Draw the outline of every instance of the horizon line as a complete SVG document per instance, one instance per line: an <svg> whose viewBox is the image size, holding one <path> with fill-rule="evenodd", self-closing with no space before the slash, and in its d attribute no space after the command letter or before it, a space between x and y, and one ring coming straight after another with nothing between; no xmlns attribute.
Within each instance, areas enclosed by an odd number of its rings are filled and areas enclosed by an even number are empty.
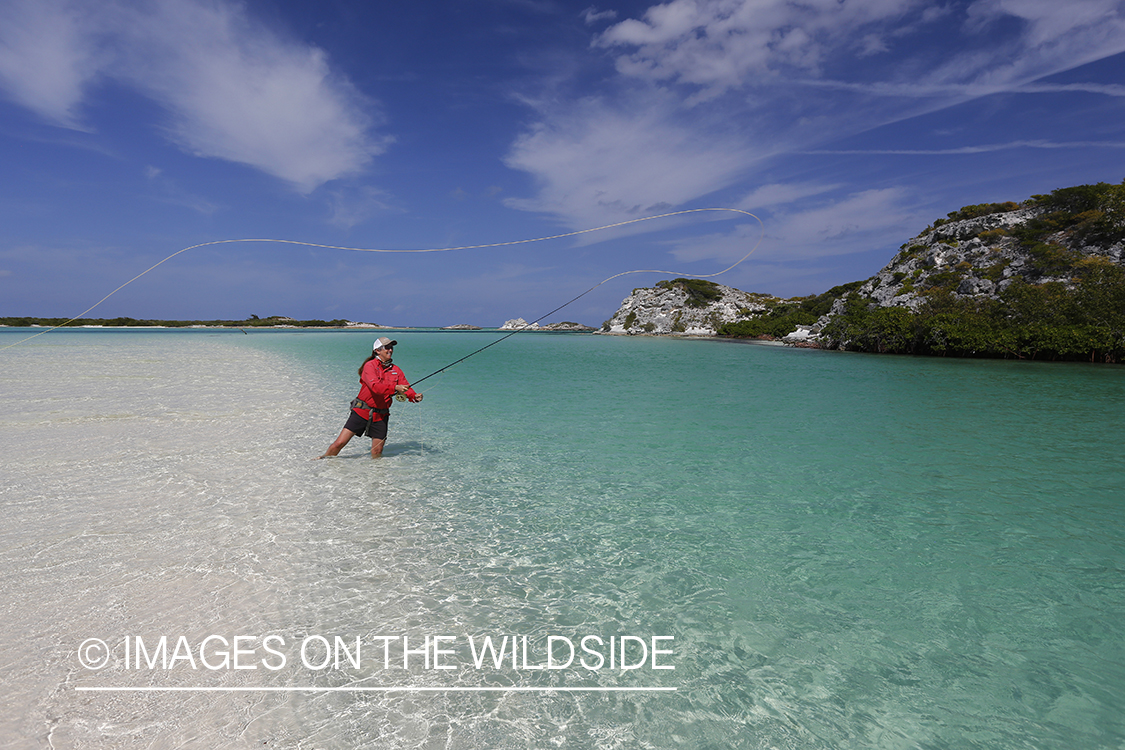
<svg viewBox="0 0 1125 750"><path fill-rule="evenodd" d="M75 687L76 691L99 692L392 692L396 691L411 692L676 692L678 687L531 687L513 686L503 687L469 686L436 687L418 686L355 686L349 687L313 686L252 687L219 686L146 686L134 687L112 686Z"/></svg>

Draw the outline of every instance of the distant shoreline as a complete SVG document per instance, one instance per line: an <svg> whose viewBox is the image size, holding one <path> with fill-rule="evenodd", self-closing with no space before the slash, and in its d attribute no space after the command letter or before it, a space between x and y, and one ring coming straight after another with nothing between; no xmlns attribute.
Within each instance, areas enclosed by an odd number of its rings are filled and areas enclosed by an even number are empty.
<svg viewBox="0 0 1125 750"><path fill-rule="evenodd" d="M127 324L86 322L50 323L48 319L37 319L44 322L32 323L18 323L0 322L0 330L6 329L83 331L88 330L203 330L241 332L246 333L252 330L279 331L288 330L301 330L327 332L393 331L475 333L512 333L512 330L499 327L457 326L406 326L360 325L337 326L303 322L280 324L205 323L170 321L150 321ZM544 333L549 334L572 333L591 334L593 330L530 328L520 333Z"/></svg>
<svg viewBox="0 0 1125 750"><path fill-rule="evenodd" d="M328 321L318 319L298 320L282 316L273 316L266 318L253 318L242 320L213 319L209 320L168 320L121 317L109 319L97 318L54 318L23 316L0 317L0 326L9 327L90 328L315 328L354 330L404 330L398 327L336 319Z"/></svg>
<svg viewBox="0 0 1125 750"><path fill-rule="evenodd" d="M515 329L500 327L484 327L466 324L443 326L392 326L344 320L299 320L281 316L243 320L168 320L121 318L108 319L13 317L0 317L0 328L91 329L227 329L244 331L248 329L294 329L334 331L410 331L414 330L467 331L510 331ZM537 331L550 333L567 332L592 332L596 329L572 323L564 323L526 329L528 332Z"/></svg>

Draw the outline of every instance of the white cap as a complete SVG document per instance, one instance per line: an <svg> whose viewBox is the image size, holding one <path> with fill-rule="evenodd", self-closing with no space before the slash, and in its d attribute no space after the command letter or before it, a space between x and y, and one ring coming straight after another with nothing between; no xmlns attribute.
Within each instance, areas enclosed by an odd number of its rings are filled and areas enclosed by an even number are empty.
<svg viewBox="0 0 1125 750"><path fill-rule="evenodd" d="M398 342L390 339L386 337L381 337L376 339L373 346L373 350L377 350L389 346L396 346Z"/></svg>

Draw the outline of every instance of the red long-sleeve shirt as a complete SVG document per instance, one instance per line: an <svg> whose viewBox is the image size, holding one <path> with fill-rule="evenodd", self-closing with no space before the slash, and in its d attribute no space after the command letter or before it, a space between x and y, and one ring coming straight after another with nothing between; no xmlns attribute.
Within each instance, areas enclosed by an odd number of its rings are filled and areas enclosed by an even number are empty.
<svg viewBox="0 0 1125 750"><path fill-rule="evenodd" d="M377 410L390 408L392 398L398 384L409 386L405 394L412 402L417 400L417 394L411 389L403 372L395 365L386 366L377 358L366 362L359 377L361 386L358 398ZM376 411L373 415L370 409L354 408L355 412L364 418L373 421L380 421L386 418L387 414Z"/></svg>

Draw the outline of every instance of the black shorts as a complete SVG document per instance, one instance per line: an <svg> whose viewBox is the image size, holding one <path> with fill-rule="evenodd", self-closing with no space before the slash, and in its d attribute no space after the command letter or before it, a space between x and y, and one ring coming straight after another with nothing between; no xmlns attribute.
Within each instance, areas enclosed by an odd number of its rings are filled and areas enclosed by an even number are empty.
<svg viewBox="0 0 1125 750"><path fill-rule="evenodd" d="M374 439L385 440L387 435L389 415L383 415L382 419L370 422L370 429L368 429L368 420L352 410L344 428L359 436L364 436L365 430L367 437Z"/></svg>

